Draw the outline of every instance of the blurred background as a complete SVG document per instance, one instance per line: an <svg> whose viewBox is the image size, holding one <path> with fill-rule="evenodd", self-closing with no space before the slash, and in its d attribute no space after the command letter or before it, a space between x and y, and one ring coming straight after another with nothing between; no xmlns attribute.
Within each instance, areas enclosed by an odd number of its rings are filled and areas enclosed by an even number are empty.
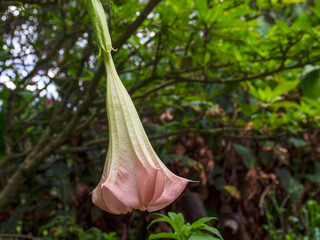
<svg viewBox="0 0 320 240"><path fill-rule="evenodd" d="M160 213L181 212L189 223L201 217L210 216L219 218L214 224L226 239L245 240L293 239L314 240L320 239L320 130L320 0L149 0L102 0L107 16L114 49L114 61L121 79L132 97L147 133L160 159L176 174L200 182L189 184L180 198ZM105 91L106 85L105 73L92 24L82 2L71 0L1 0L0 9L0 238L7 239L105 239L139 240L147 239L150 233L172 231L165 223L146 228L154 216L138 211L125 215L116 216L103 212L92 204L90 193L100 180L108 145L108 128Z"/></svg>

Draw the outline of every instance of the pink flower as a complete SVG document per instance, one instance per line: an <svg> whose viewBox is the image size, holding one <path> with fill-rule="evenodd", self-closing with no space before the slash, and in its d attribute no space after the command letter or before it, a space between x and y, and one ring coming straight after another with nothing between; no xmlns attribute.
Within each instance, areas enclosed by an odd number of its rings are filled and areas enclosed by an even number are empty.
<svg viewBox="0 0 320 240"><path fill-rule="evenodd" d="M93 190L92 197L93 204L106 211L115 214L127 213L135 209L151 211L156 211L165 207L174 201L182 192L190 180L182 178L174 174L163 164L154 151L147 137L136 110L130 97L118 76L110 53L104 53L104 59L106 64L107 76L107 107L109 127L109 146L106 161L101 180L97 187Z"/></svg>

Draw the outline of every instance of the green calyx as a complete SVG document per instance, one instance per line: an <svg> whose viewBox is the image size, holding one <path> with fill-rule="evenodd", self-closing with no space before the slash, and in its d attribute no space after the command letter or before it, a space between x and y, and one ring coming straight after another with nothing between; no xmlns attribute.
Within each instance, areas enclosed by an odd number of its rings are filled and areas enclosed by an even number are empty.
<svg viewBox="0 0 320 240"><path fill-rule="evenodd" d="M106 17L103 7L100 1L101 0L85 0L85 3L87 7L87 9L90 15L96 31L97 38L101 47L104 52L111 52L111 50L115 50L112 46L111 38L109 32L107 24ZM101 51L100 50L99 56L101 55Z"/></svg>

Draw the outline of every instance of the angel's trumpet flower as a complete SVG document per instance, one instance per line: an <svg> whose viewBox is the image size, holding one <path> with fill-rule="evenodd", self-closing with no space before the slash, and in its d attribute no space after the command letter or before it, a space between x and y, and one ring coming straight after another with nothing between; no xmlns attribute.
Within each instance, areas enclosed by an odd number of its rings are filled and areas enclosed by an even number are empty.
<svg viewBox="0 0 320 240"><path fill-rule="evenodd" d="M97 36L105 62L107 74L107 108L109 128L109 146L106 161L101 180L97 187L92 191L92 200L95 205L108 212L115 214L127 213L135 209L155 211L165 207L171 203L181 194L189 180L177 176L167 169L155 153L148 139L133 103L129 95L118 76L111 55L112 45L103 8L99 0L86 0L86 4L91 17L93 21Z"/></svg>
<svg viewBox="0 0 320 240"><path fill-rule="evenodd" d="M108 153L101 181L94 190L92 195L93 203L105 211L116 214L127 213L135 209L155 211L165 207L171 203L181 194L189 180L177 176L167 169L155 153L147 137L136 110L130 97L118 76L110 53L105 53L105 59L107 74L107 107L110 139Z"/></svg>

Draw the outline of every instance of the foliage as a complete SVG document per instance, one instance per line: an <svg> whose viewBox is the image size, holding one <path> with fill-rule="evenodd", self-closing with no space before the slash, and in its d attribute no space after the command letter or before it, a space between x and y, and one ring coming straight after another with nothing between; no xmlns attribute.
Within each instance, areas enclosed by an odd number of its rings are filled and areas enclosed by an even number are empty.
<svg viewBox="0 0 320 240"><path fill-rule="evenodd" d="M320 205L314 200L308 200L304 206L300 210L296 215L292 215L288 217L288 221L285 224L287 225L282 227L284 228L278 229L274 228L275 218L269 215L269 224L264 226L270 233L275 240L285 239L286 240L320 240Z"/></svg>
<svg viewBox="0 0 320 240"><path fill-rule="evenodd" d="M114 232L108 233L103 233L97 228L93 227L87 230L85 230L76 224L74 219L70 216L57 216L51 221L47 224L43 226L39 229L40 234L44 236L40 238L44 240L57 239L70 239L93 240L117 240L116 234Z"/></svg>
<svg viewBox="0 0 320 240"><path fill-rule="evenodd" d="M217 219L213 217L202 218L191 224L185 222L183 215L180 213L177 214L169 211L168 216L161 214L153 214L160 217L151 222L148 227L149 229L154 223L161 222L166 222L171 226L174 231L173 233L163 233L151 234L148 239L159 239L163 238L167 239L188 240L188 239L192 240L192 239L196 240L196 239L200 240L201 239L216 240L223 239L219 232L216 228L209 226L205 223ZM204 232L205 231L215 234L215 237L208 233Z"/></svg>
<svg viewBox="0 0 320 240"><path fill-rule="evenodd" d="M67 240L72 239L77 240L118 240L119 238L117 237L115 232L105 233L95 227L92 227L86 230L82 228L75 223L74 217L68 216L59 215L54 218L48 223L44 225L39 228L39 237L34 239L45 240L63 239ZM28 239L32 236L20 234L6 234L8 235L3 235L7 240L21 238ZM1 233L0 238L1 240L3 239Z"/></svg>

